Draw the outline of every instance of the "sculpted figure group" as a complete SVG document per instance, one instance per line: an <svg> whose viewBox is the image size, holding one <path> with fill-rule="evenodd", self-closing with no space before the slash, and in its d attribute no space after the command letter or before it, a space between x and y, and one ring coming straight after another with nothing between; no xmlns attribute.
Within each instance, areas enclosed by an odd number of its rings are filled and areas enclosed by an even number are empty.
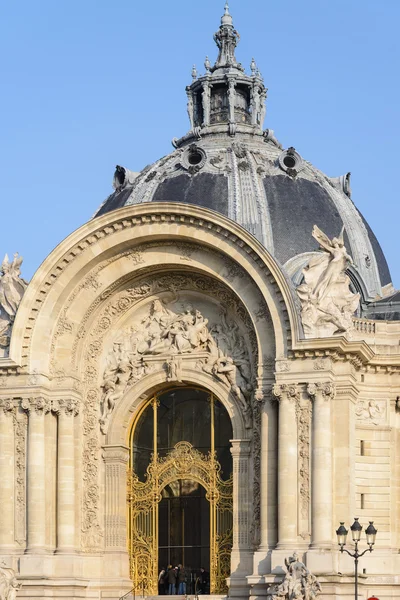
<svg viewBox="0 0 400 600"><path fill-rule="evenodd" d="M352 328L352 318L359 304L360 295L352 293L349 288L350 280L345 271L348 264L354 264L344 245L343 228L338 238L329 239L315 224L311 235L318 241L323 252L318 256L311 259L307 267L303 270L304 282L296 289L301 302L301 317L306 337L327 337L337 333L343 333Z"/></svg>
<svg viewBox="0 0 400 600"><path fill-rule="evenodd" d="M18 583L18 582L15 576L15 571L11 568L6 566L6 565L3 561L0 565L0 600L16 600L17 591L21 588L22 584Z"/></svg>
<svg viewBox="0 0 400 600"><path fill-rule="evenodd" d="M11 263L7 254L6 254L0 268L0 346L5 347L9 345L9 340L11 331L11 327L13 322L19 305L28 283L22 278L20 269L23 259L16 252Z"/></svg>
<svg viewBox="0 0 400 600"><path fill-rule="evenodd" d="M144 375L150 373L153 368L148 358L166 355L165 367L168 381L181 381L181 361L178 357L194 352L207 354L206 359L199 358L197 366L215 377L231 388L241 405L247 426L251 428L251 417L250 396L252 375L246 347L236 323L227 322L226 315L221 315L220 322L210 328L208 321L199 310L193 308L192 304L187 304L182 312L177 313L167 307L157 298L152 303L148 314L139 325L135 325L123 333L108 354L103 379L103 392L100 410L100 426L103 433L107 432L109 419L117 402L122 396L127 386L136 382Z"/></svg>
<svg viewBox="0 0 400 600"><path fill-rule="evenodd" d="M287 568L287 572L282 583L275 587L272 594L271 600L313 600L318 596L321 591L321 586L316 578L299 559L296 552L287 561L285 558L285 564Z"/></svg>

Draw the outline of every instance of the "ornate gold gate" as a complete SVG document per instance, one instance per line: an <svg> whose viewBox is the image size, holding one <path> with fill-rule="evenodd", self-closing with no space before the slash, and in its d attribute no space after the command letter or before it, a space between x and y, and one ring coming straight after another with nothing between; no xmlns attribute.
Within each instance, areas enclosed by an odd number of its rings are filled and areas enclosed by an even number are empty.
<svg viewBox="0 0 400 600"><path fill-rule="evenodd" d="M143 590L145 595L158 594L158 504L161 499L161 493L165 486L179 479L187 479L195 481L206 489L206 497L210 504L210 593L223 593L227 592L226 579L230 574L230 558L232 546L233 504L233 479L223 481L220 476L220 466L216 458L214 448L206 455L195 449L190 443L182 441L178 443L166 457L160 459L155 448L151 461L147 469L146 480L142 483L130 469L128 477L128 498L130 533L129 538L130 570L134 588Z"/></svg>

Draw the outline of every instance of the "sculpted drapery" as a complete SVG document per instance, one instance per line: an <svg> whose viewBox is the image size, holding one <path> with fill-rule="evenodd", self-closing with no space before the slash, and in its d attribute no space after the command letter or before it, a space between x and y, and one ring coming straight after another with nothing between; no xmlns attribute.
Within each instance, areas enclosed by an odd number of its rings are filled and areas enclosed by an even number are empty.
<svg viewBox="0 0 400 600"><path fill-rule="evenodd" d="M311 235L318 241L323 252L319 255L311 259L303 271L304 283L297 287L297 293L301 302L301 317L306 337L325 337L350 330L352 326L352 318L359 304L360 295L352 293L349 288L350 280L345 271L348 264L354 264L344 245L343 228L338 238L329 239L315 224Z"/></svg>

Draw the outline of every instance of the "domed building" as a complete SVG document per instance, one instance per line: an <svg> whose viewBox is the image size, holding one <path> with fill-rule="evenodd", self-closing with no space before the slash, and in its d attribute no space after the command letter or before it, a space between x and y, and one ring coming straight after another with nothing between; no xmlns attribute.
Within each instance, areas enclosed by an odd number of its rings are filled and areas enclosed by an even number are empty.
<svg viewBox="0 0 400 600"><path fill-rule="evenodd" d="M379 242L351 199L350 173L331 179L313 166L292 147L284 149L271 129L264 129L267 91L254 59L247 73L235 57L239 37L227 4L214 40L219 52L214 66L207 57L203 76L193 68L191 84L186 88L190 129L182 138L173 140L173 151L139 173L117 166L112 192L91 220L59 244L39 268L29 284L21 278L21 257L3 260L0 284L0 555L0 590L23 597L120 599L169 594L248 598L337 600L354 596L354 562L342 549L355 549L341 524L351 525L354 540L361 524L368 533L359 546L370 551L360 560L359 597L399 598L400 505L397 455L400 451L400 301Z"/></svg>

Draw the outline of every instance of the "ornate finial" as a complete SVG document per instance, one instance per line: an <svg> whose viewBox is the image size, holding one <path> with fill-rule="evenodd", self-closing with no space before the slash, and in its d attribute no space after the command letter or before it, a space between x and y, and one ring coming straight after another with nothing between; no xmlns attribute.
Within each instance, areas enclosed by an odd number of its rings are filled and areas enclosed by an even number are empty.
<svg viewBox="0 0 400 600"><path fill-rule="evenodd" d="M250 66L252 76L256 76L257 68L256 62L255 61L253 57Z"/></svg>
<svg viewBox="0 0 400 600"><path fill-rule="evenodd" d="M205 68L207 72L210 72L211 66L211 62L210 64L209 58L207 55L204 63Z"/></svg>
<svg viewBox="0 0 400 600"><path fill-rule="evenodd" d="M195 65L193 65L192 71L191 73L193 81L197 79L197 70Z"/></svg>
<svg viewBox="0 0 400 600"><path fill-rule="evenodd" d="M221 24L218 32L214 33L214 39L219 49L219 55L213 70L223 67L235 67L242 71L244 70L237 62L235 56L235 49L240 37L238 33L234 28L232 16L229 11L229 5L226 1L224 13L221 19Z"/></svg>

